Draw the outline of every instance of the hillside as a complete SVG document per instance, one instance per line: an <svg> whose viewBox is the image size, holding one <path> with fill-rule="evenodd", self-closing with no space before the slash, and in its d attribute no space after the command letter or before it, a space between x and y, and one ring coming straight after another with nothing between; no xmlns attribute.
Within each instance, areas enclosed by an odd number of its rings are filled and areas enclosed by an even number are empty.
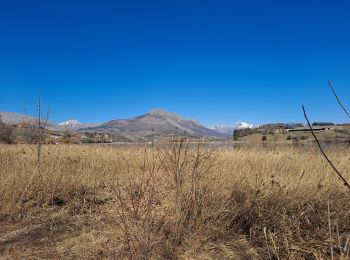
<svg viewBox="0 0 350 260"><path fill-rule="evenodd" d="M26 115L20 114L13 112L0 112L0 116L3 123L4 122L6 124L18 124L30 121L34 121L35 120L33 117Z"/></svg>
<svg viewBox="0 0 350 260"><path fill-rule="evenodd" d="M31 123L32 124L38 121L37 120L35 117L34 117L30 115L15 113L16 112L0 112L0 116L3 123L10 125L18 125ZM46 128L52 130L62 130L58 125L54 123L49 120L46 125Z"/></svg>

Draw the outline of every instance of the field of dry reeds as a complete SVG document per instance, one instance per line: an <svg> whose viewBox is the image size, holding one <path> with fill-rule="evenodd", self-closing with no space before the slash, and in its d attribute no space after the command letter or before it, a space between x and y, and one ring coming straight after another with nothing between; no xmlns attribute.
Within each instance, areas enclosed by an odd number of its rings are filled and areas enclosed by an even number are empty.
<svg viewBox="0 0 350 260"><path fill-rule="evenodd" d="M26 145L0 145L0 256L6 259L206 259L332 259L347 259L350 254L350 194L317 151L287 148L264 149L244 148L233 150L210 149L203 145L189 145L184 142L179 142L160 149L155 148L129 147L120 148L70 145L46 145L42 147L40 160L38 160L36 146ZM347 179L350 179L350 153L348 148L327 150L330 157Z"/></svg>

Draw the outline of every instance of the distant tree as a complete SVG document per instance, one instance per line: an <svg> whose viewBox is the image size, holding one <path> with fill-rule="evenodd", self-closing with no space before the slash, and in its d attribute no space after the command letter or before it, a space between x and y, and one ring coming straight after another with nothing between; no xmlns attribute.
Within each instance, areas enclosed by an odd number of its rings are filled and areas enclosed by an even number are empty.
<svg viewBox="0 0 350 260"><path fill-rule="evenodd" d="M1 114L0 117L0 134L5 125L2 120Z"/></svg>
<svg viewBox="0 0 350 260"><path fill-rule="evenodd" d="M287 140L291 140L292 139L290 135L288 135L287 138Z"/></svg>
<svg viewBox="0 0 350 260"><path fill-rule="evenodd" d="M272 124L265 124L258 127L257 130L265 135L266 134L274 134L276 132L285 132L286 126L284 123L274 123Z"/></svg>
<svg viewBox="0 0 350 260"><path fill-rule="evenodd" d="M72 136L72 131L73 133L74 126L73 122L69 122L64 125L64 129L63 142L65 143L69 143L73 140L71 140Z"/></svg>
<svg viewBox="0 0 350 260"><path fill-rule="evenodd" d="M27 143L31 144L35 144L38 142L39 138L39 131L37 130L37 126L35 122L34 121L30 121L25 123L25 127L24 136Z"/></svg>
<svg viewBox="0 0 350 260"><path fill-rule="evenodd" d="M1 134L1 138L0 136L1 141L8 144L12 144L14 141L13 128L10 126L6 126L3 130Z"/></svg>
<svg viewBox="0 0 350 260"><path fill-rule="evenodd" d="M6 143L10 144L14 142L13 127L10 126L5 124L2 120L1 115L0 116L0 142Z"/></svg>
<svg viewBox="0 0 350 260"><path fill-rule="evenodd" d="M293 129L297 128L304 127L303 123L286 123L288 124L284 124L284 128L289 129Z"/></svg>
<svg viewBox="0 0 350 260"><path fill-rule="evenodd" d="M152 128L152 147L154 147L155 137L155 130L156 129Z"/></svg>
<svg viewBox="0 0 350 260"><path fill-rule="evenodd" d="M88 137L84 139L83 138L82 143L95 143L95 140L92 138Z"/></svg>
<svg viewBox="0 0 350 260"><path fill-rule="evenodd" d="M49 117L49 110L47 110L44 114L43 112L41 100L40 95L37 98L37 104L35 117L28 117L28 122L26 122L26 129L25 136L27 140L28 143L36 144L37 148L37 163L38 173L40 177L41 175L41 168L42 146L43 142L44 144L45 134L45 130L47 129Z"/></svg>
<svg viewBox="0 0 350 260"><path fill-rule="evenodd" d="M233 133L233 138L234 140L245 136L254 134L256 132L255 129L247 128L243 128L245 129L236 129Z"/></svg>

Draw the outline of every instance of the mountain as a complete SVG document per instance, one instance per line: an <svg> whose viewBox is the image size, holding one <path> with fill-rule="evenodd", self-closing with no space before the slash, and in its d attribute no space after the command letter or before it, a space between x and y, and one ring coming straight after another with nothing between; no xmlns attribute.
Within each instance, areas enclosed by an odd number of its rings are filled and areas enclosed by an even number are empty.
<svg viewBox="0 0 350 260"><path fill-rule="evenodd" d="M250 128L254 128L254 125L246 122L242 122L241 121L237 122L234 126L234 129L243 129Z"/></svg>
<svg viewBox="0 0 350 260"><path fill-rule="evenodd" d="M230 126L231 125L215 125L209 128L217 132L223 134L232 136L231 135L233 134L234 130L241 129L250 128L254 128L254 125L249 123L239 121L235 124Z"/></svg>
<svg viewBox="0 0 350 260"><path fill-rule="evenodd" d="M121 136L131 140L140 140L140 138L146 140L152 136L165 137L173 135L186 135L192 137L221 138L219 139L231 137L234 129L250 128L254 125L243 122L239 122L232 126L219 125L208 128L194 120L186 119L175 113L169 112L159 109L154 109L147 113L136 117L125 119L118 119L109 121L102 124L88 123L82 123L75 119L68 120L64 122L57 124L49 122L47 128L53 130L63 131L67 130L85 132L100 132L113 134L115 136ZM9 124L17 124L31 122L36 122L35 118L30 116L9 112L0 112L1 117L3 122Z"/></svg>
<svg viewBox="0 0 350 260"><path fill-rule="evenodd" d="M35 117L27 115L15 113L16 112L0 112L1 120L3 122L6 124L16 125L21 124L29 124L27 123L33 124L37 122L37 120ZM57 130L58 126L54 123L50 121L49 120L46 124L46 128L52 130Z"/></svg>
<svg viewBox="0 0 350 260"><path fill-rule="evenodd" d="M221 125L216 125L209 127L209 128L217 132L223 134L232 136L231 135L233 134L234 128L233 126Z"/></svg>
<svg viewBox="0 0 350 260"><path fill-rule="evenodd" d="M32 117L27 115L20 114L13 112L0 112L1 119L3 123L8 124L18 124L22 123L35 121L36 120Z"/></svg>
<svg viewBox="0 0 350 260"><path fill-rule="evenodd" d="M175 113L165 111L159 109L155 109L143 115L132 118L126 119L111 120L99 126L85 129L85 131L108 132L124 134L129 137L146 137L152 135L163 136L175 134L180 135L186 135L196 137L223 138L227 136L208 128L193 120L190 120L183 118Z"/></svg>
<svg viewBox="0 0 350 260"><path fill-rule="evenodd" d="M53 130L58 130L62 131L67 129L68 126L71 131L81 130L80 129L91 127L95 127L101 124L86 123L82 123L76 120L68 120L68 121L60 123L61 124L56 124L50 121L47 124L47 128ZM37 119L32 116L21 114L20 114L13 112L0 112L1 119L3 123L10 124L15 124L32 123L36 122Z"/></svg>
<svg viewBox="0 0 350 260"><path fill-rule="evenodd" d="M79 125L82 123L75 119L72 120L69 120L58 124L58 125L63 126L74 126Z"/></svg>
<svg viewBox="0 0 350 260"><path fill-rule="evenodd" d="M96 127L100 125L101 124L93 123L82 123L75 119L72 119L58 124L58 128L62 130L68 130L66 129L73 131L79 130L92 127Z"/></svg>

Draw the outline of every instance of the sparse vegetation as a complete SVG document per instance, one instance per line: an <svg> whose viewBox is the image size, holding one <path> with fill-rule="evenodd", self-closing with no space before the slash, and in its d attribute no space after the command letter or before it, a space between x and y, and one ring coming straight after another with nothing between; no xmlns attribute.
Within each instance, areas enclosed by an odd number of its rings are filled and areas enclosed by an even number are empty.
<svg viewBox="0 0 350 260"><path fill-rule="evenodd" d="M233 133L233 137L238 139L238 138L254 134L257 131L254 129L248 128L245 128L241 129L235 129Z"/></svg>
<svg viewBox="0 0 350 260"><path fill-rule="evenodd" d="M349 250L350 193L338 180L321 156L312 152L288 148L271 149L245 149L228 150L210 149L202 144L196 147L182 141L165 148L120 148L62 145L42 146L41 175L37 175L29 182L30 176L37 171L36 147L30 145L0 146L0 254L6 257L19 258L82 258L177 259L327 259L331 257L331 246L336 257L345 257ZM342 171L350 179L349 149L344 148L327 151Z"/></svg>
<svg viewBox="0 0 350 260"><path fill-rule="evenodd" d="M5 143L10 144L14 142L13 127L5 124L0 121L0 143Z"/></svg>

